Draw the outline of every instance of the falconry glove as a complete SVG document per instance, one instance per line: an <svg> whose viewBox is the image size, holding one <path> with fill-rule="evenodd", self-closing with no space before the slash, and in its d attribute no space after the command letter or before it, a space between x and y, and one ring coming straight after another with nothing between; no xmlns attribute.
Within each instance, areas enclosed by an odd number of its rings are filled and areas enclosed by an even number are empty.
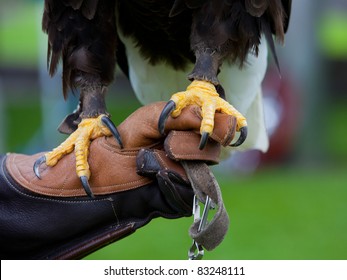
<svg viewBox="0 0 347 280"><path fill-rule="evenodd" d="M93 174L89 181L94 198L87 197L78 177L74 171L75 160L73 152L67 155L53 167L40 165L41 179L35 175L33 169L34 162L42 154L28 155L11 153L0 156L0 259L76 259L81 258L100 248L127 236L157 216L172 219L192 215L193 199L196 188L201 182L195 182L192 189L192 181L199 181L192 175L186 173L187 165L195 163L206 165L218 163L221 145L228 146L234 137L236 126L235 118L228 115L217 113L215 117L215 127L204 150L199 150L201 116L199 107L192 106L185 108L178 118L169 117L166 122L164 136L158 130L158 118L166 103L160 102L141 107L117 127L123 143L122 149L113 137L101 137L91 142L88 160ZM209 194L215 204L220 203L219 197L203 189L197 196L201 201ZM198 242L206 242L200 238ZM217 245L212 244L210 249Z"/></svg>

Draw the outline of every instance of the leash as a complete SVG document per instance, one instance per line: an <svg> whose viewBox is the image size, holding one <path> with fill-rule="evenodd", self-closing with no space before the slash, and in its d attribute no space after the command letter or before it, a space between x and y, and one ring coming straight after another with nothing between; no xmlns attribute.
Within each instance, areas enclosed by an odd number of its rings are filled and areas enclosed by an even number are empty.
<svg viewBox="0 0 347 280"><path fill-rule="evenodd" d="M199 260L203 258L204 252L204 248L209 251L217 247L223 240L228 230L229 224L229 218L224 205L220 188L218 183L215 177L206 164L199 161L181 161L182 165L185 170L190 181L194 192L195 193L193 205L193 210L194 222L190 228L189 233L194 242L189 249L188 254L188 258L191 260ZM208 222L208 214L210 210L217 208L217 210L212 219ZM200 215L200 207L199 203L204 203L204 209L202 215Z"/></svg>

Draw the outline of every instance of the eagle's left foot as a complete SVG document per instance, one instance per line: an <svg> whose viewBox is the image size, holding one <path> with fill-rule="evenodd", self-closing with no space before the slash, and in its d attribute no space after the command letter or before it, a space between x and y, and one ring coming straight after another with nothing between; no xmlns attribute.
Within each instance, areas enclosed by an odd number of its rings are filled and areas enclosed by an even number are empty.
<svg viewBox="0 0 347 280"><path fill-rule="evenodd" d="M117 129L110 119L105 115L101 115L95 118L87 118L82 120L75 131L58 147L47 153L36 161L34 165L34 171L37 177L41 178L39 170L41 164L46 163L47 166L55 166L60 159L65 155L71 153L74 149L76 158L76 172L81 181L81 183L87 194L92 198L94 197L88 182L91 174L87 160L89 151L89 148L91 140L104 136L109 136L114 135L121 147L123 146Z"/></svg>
<svg viewBox="0 0 347 280"><path fill-rule="evenodd" d="M179 92L173 95L163 110L159 120L159 129L162 134L164 134L165 122L169 115L173 117L179 116L183 108L189 105L197 105L201 108L202 120L200 129L201 139L199 149L203 149L207 143L208 137L212 132L214 127L214 116L216 111L228 114L237 118L237 129L240 133L240 138L231 146L239 146L244 142L247 136L247 123L245 117L226 101L219 96L214 85L211 82L195 80L187 87L187 90L183 92Z"/></svg>

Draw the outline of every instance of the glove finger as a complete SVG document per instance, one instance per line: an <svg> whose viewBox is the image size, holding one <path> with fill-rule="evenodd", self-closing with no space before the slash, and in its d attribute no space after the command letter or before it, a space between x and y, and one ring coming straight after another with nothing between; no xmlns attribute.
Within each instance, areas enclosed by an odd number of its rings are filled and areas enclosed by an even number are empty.
<svg viewBox="0 0 347 280"><path fill-rule="evenodd" d="M125 148L144 147L152 146L155 143L162 141L163 137L158 129L158 123L160 115L166 103L164 102L157 102L140 108L132 114L117 127L122 139ZM190 106L182 110L179 116L175 118L169 116L165 124L165 134L172 130L187 131L193 131L200 135L201 117L201 109L196 106ZM236 122L234 117L226 114L216 112L214 119L214 129L210 136L214 140L225 146L229 145L235 134L236 126Z"/></svg>

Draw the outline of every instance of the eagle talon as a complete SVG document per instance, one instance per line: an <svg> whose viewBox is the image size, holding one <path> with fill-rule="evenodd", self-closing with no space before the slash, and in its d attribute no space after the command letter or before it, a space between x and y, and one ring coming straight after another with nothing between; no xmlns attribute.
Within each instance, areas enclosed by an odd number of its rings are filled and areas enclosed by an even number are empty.
<svg viewBox="0 0 347 280"><path fill-rule="evenodd" d="M88 180L91 175L90 168L88 162L88 157L91 141L99 137L106 136L114 136L118 142L121 148L123 148L123 144L119 132L111 120L104 114L94 118L84 118L79 124L77 129L62 143L57 147L35 161L33 168L34 174L41 180L40 171L40 167L44 162L47 166L52 167L56 165L58 161L62 159L66 155L74 151L75 155L76 171L77 175L80 179L83 187L89 197L94 198L94 196L89 185Z"/></svg>
<svg viewBox="0 0 347 280"><path fill-rule="evenodd" d="M90 187L87 176L81 176L80 179L82 185L85 191L90 198L94 199L95 197Z"/></svg>
<svg viewBox="0 0 347 280"><path fill-rule="evenodd" d="M33 170L37 178L41 179L41 177L39 169L42 164L46 162L46 157L44 156L42 156L36 160L33 167Z"/></svg>
<svg viewBox="0 0 347 280"><path fill-rule="evenodd" d="M165 106L161 113L161 114L159 118L158 125L158 129L161 135L165 135L165 124L168 118L171 114L176 108L176 105L174 101L170 100Z"/></svg>
<svg viewBox="0 0 347 280"><path fill-rule="evenodd" d="M122 142L121 137L116 127L110 118L106 116L103 116L101 119L102 123L110 130L113 136L114 136L121 148L122 150L124 146Z"/></svg>
<svg viewBox="0 0 347 280"><path fill-rule="evenodd" d="M247 138L248 130L247 126L240 128L240 135L238 139L235 143L230 145L232 147L237 147L241 145L246 139Z"/></svg>
<svg viewBox="0 0 347 280"><path fill-rule="evenodd" d="M199 150L205 149L204 148L206 145L210 134L206 132L203 132L201 138L199 146Z"/></svg>

